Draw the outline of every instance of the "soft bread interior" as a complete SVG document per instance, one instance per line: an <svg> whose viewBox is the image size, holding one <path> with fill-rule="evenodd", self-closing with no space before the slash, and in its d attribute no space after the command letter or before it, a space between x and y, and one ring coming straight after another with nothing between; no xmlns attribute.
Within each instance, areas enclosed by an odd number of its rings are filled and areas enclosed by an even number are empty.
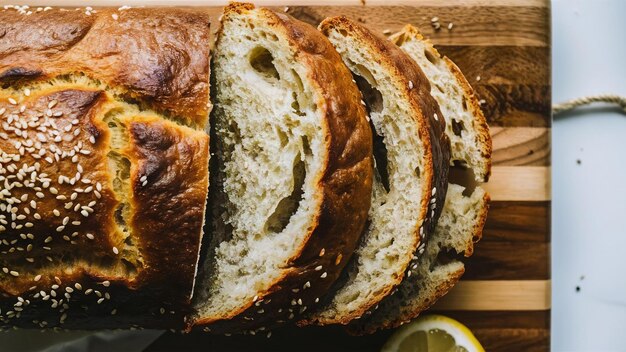
<svg viewBox="0 0 626 352"><path fill-rule="evenodd" d="M410 273L398 287L397 292L381 301L376 310L371 311L364 323L367 332L374 332L368 327L392 327L402 323L395 320L415 317L415 311L421 311L431 306L434 302L448 291L456 282L464 272L464 265L458 258L470 256L473 251L474 242L478 241L484 224L487 208L488 196L482 188L476 187L471 195L464 195L465 187L450 183L444 207L436 228L424 248L423 253L418 260L411 262ZM354 330L359 330L359 325L355 325Z"/></svg>
<svg viewBox="0 0 626 352"><path fill-rule="evenodd" d="M345 30L332 28L326 34L352 72L361 91L371 120L372 132L374 136L375 177L368 227L364 234L352 260L348 265L343 279L334 289L333 296L323 309L312 318L320 324L346 322L359 316L392 290L395 284L399 283L419 241L418 232L423 220L421 208L423 191L422 180L426 178L425 147L419 137L417 123L408 99L402 92L402 83L394 79L376 57L374 52L352 35L347 34Z"/></svg>
<svg viewBox="0 0 626 352"><path fill-rule="evenodd" d="M214 86L216 91L213 124L216 147L217 170L212 181L215 191L212 203L213 221L211 238L194 297L194 304L198 312L196 319L206 322L230 318L249 306L284 275L291 259L298 255L316 221L322 194L316 190L327 156L324 137L326 128L317 105L320 100L310 86L306 68L296 60L287 42L254 13L244 15L231 14L225 18L214 55Z"/></svg>
<svg viewBox="0 0 626 352"><path fill-rule="evenodd" d="M404 31L390 38L418 64L431 83L431 95L436 99L442 112L446 119L446 134L449 138L451 143L451 166L456 162L474 170L477 181L483 181L488 177L490 165L490 150L484 117L481 112L476 98L471 92L465 92L471 88L456 65L445 57L441 56L428 40L424 39L415 28L408 26Z"/></svg>

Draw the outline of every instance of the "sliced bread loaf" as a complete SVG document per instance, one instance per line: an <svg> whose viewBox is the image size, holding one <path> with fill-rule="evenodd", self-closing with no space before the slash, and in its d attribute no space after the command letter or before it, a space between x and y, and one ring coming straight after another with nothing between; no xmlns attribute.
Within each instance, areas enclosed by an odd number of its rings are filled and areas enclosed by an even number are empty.
<svg viewBox="0 0 626 352"><path fill-rule="evenodd" d="M434 47L430 41L424 38L415 26L407 25L402 31L390 37L390 40L404 50L411 58L415 60L431 83L431 94L437 101L447 121L446 132L451 142L451 164L458 162L474 171L476 181L483 182L488 180L490 173L492 146L487 123L474 92L472 88L458 67L447 57L441 55Z"/></svg>
<svg viewBox="0 0 626 352"><path fill-rule="evenodd" d="M449 155L449 142L444 133L445 122L436 102L430 95L430 85L418 66L403 52L391 42L377 37L365 28L343 17L325 19L320 25L320 29L331 41L352 73L363 94L371 121L374 138L375 178L368 226L343 276L331 289L332 294L320 309L298 324L346 324L358 318L390 293L402 281L408 265L420 244L431 230L439 214L446 193Z"/></svg>
<svg viewBox="0 0 626 352"><path fill-rule="evenodd" d="M464 273L464 265L460 258L472 256L474 243L480 239L487 214L489 197L480 186L470 185L473 191L466 190L461 186L450 183L444 208L433 235L426 245L423 254L411 262L409 274L399 286L397 293L384 299L377 308L360 320L349 324L348 331L357 334L372 333L380 329L396 327L414 318L431 306L451 289ZM428 77L433 88L431 92L446 114L446 133L452 142L452 158L473 171L476 180L480 181L488 179L491 163L491 140L485 118L471 87L456 65L446 57L442 58L429 41L423 38L416 28L409 25L402 32L390 37L396 43L418 63ZM473 183L471 178L465 182Z"/></svg>
<svg viewBox="0 0 626 352"><path fill-rule="evenodd" d="M313 27L288 16L250 5L237 3L226 6L215 48L213 64L215 94L215 108L212 116L217 166L211 196L213 223L207 250L194 295L194 304L197 311L191 322L213 332L240 330L263 330L266 326L294 319L316 304L339 275L352 253L364 228L370 203L372 183L372 139L360 94L349 72L328 40Z"/></svg>
<svg viewBox="0 0 626 352"><path fill-rule="evenodd" d="M411 263L410 273L398 287L397 292L381 301L377 308L359 320L352 323L347 327L348 331L354 334L371 334L380 329L392 328L403 324L416 317L431 306L454 286L464 273L464 265L459 256L468 257L472 255L474 245L482 236L482 231L487 215L489 197L483 189L476 187L470 196L463 195L464 187L450 183L448 190L444 208L434 232L427 242L423 254L415 261Z"/></svg>

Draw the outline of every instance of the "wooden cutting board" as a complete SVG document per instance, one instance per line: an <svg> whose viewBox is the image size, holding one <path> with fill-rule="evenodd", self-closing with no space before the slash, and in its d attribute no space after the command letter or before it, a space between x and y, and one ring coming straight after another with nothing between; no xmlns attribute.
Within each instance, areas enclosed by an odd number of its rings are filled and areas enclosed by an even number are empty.
<svg viewBox="0 0 626 352"><path fill-rule="evenodd" d="M314 25L327 16L346 15L361 22L383 36L398 31L407 23L418 26L436 45L439 50L456 62L484 102L483 107L491 128L494 149L492 179L484 186L491 194L492 202L482 241L478 245L461 282L431 310L457 319L469 327L488 351L549 351L550 327L550 139L551 117L550 46L550 7L548 0L426 0L365 1L313 0L301 1L296 5L273 0L256 2L287 13ZM392 332L388 331L365 337L349 337L340 328L286 328L274 331L272 338L245 336L224 337L196 333L185 335L166 333L149 347L148 351L378 351ZM208 0L178 1L174 0L140 1L91 0L92 6L149 5L224 5ZM216 23L222 8L216 7L207 8ZM438 17L442 28L437 31L431 25L432 17ZM77 1L60 1L77 5ZM453 23L452 29L448 31L448 23Z"/></svg>

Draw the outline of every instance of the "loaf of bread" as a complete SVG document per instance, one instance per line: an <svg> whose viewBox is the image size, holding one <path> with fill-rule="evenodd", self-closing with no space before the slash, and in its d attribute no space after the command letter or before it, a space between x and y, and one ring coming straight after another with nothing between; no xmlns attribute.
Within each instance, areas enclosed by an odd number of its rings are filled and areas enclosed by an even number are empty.
<svg viewBox="0 0 626 352"><path fill-rule="evenodd" d="M347 263L364 228L370 203L372 183L372 138L359 92L349 72L328 40L313 27L283 14L236 3L226 7L215 47L213 63L216 108L212 116L216 157L216 166L210 194L213 215L211 238L206 247L207 252L194 295L194 306L197 310L190 323L212 332L247 330L257 332L278 324L295 320L303 313L314 308Z"/></svg>
<svg viewBox="0 0 626 352"><path fill-rule="evenodd" d="M492 147L487 124L471 87L456 65L438 52L412 25L387 40L342 16L324 20L318 30L287 15L234 2L225 8L211 61L214 109L209 94L210 35L208 15L202 10L164 9L43 9L30 12L10 5L0 10L0 327L87 329L134 328L199 329L213 333L262 332L285 323L308 325L343 324L354 335L402 325L422 312L450 290L464 272L463 258L471 255L485 222L490 197L476 182L489 180ZM472 182L461 185L449 183L449 167L473 172Z"/></svg>
<svg viewBox="0 0 626 352"><path fill-rule="evenodd" d="M465 177L464 182L468 183L468 188L450 183L443 211L432 236L424 248L424 254L413 260L410 265L410 273L398 287L397 293L382 300L376 310L371 311L361 320L355 321L348 326L349 331L356 334L372 333L380 329L392 328L409 321L431 306L451 289L464 273L464 265L462 258L472 256L474 243L480 240L488 209L489 195L473 181L486 181L490 173L492 144L486 121L471 87L456 65L449 59L441 56L427 39L423 38L416 28L407 25L402 32L394 35L389 38L398 45L421 67L431 83L431 92L446 115L446 132L452 143L452 160L456 164L455 168L469 168L475 177Z"/></svg>
<svg viewBox="0 0 626 352"><path fill-rule="evenodd" d="M375 141L376 178L369 217L369 225L343 277L332 289L332 296L324 302L324 306L299 324L346 324L360 317L393 291L402 280L411 259L419 255L427 236L432 230L444 202L447 187L449 152L449 142L443 131L446 123L436 101L430 95L430 84L419 68L408 56L392 43L377 37L368 30L344 17L335 17L324 20L320 25L320 30L328 37L352 72L364 95L364 102L368 109Z"/></svg>
<svg viewBox="0 0 626 352"><path fill-rule="evenodd" d="M9 8L0 12L0 320L5 327L84 329L139 327L182 327L184 316L188 314L202 233L208 182L209 141L205 129L211 106L209 100L209 19L204 13L170 9L132 9L124 11L45 10L26 15Z"/></svg>

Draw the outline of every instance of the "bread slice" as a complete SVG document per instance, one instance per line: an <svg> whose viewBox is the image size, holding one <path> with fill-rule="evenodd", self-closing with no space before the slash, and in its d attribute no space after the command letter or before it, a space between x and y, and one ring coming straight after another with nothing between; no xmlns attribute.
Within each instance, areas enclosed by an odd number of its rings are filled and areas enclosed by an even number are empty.
<svg viewBox="0 0 626 352"><path fill-rule="evenodd" d="M372 180L372 139L360 94L349 72L327 39L313 27L288 16L250 5L237 3L226 6L214 53L215 107L213 117L217 166L212 192L213 225L210 242L194 296L195 314L191 324L204 325L211 331L263 329L267 326L292 320L316 304L340 273L351 255L364 227L370 203Z"/></svg>
<svg viewBox="0 0 626 352"><path fill-rule="evenodd" d="M372 333L380 329L396 327L416 317L449 291L464 273L464 265L460 258L472 256L473 244L480 239L487 214L489 197L480 186L472 184L473 191L465 190L462 186L450 184L444 208L434 233L425 247L425 253L410 264L410 272L399 287L397 293L384 299L376 309L372 311L364 318L349 325L348 330L356 334ZM446 57L442 58L429 41L423 38L415 27L408 25L403 31L392 36L391 40L395 42L417 62L429 78L433 88L432 93L446 114L446 133L452 142L452 158L473 171L476 180L480 181L488 179L491 163L491 140L485 118L480 109L476 98L470 86L456 65ZM472 179L464 179L463 182L474 183Z"/></svg>
<svg viewBox="0 0 626 352"><path fill-rule="evenodd" d="M443 132L445 125L444 120L435 100L430 95L430 85L416 64L404 53L390 42L375 36L367 29L343 17L325 19L320 25L320 30L328 37L352 72L364 96L365 104L368 108L374 136L376 176L368 227L343 278L332 289L334 295L324 302L324 306L299 324L346 324L358 318L390 293L402 280L408 265L420 245L435 223L446 194L449 153L449 142Z"/></svg>
<svg viewBox="0 0 626 352"><path fill-rule="evenodd" d="M416 261L412 263L410 273L398 287L397 292L381 301L377 308L359 320L352 323L347 327L348 331L354 334L371 334L380 329L396 327L412 319L431 306L451 289L461 277L465 271L463 262L456 257L460 256L469 257L473 254L474 243L480 240L488 209L489 195L482 189L477 187L469 197L462 194L466 188L450 183L443 211L440 217L435 231L426 244L423 255Z"/></svg>
<svg viewBox="0 0 626 352"><path fill-rule="evenodd" d="M490 173L492 146L487 123L472 88L458 67L448 58L442 55L433 47L432 43L421 35L418 29L410 25L406 25L402 31L390 37L390 40L404 50L412 59L416 61L431 83L431 94L437 101L447 121L446 132L451 142L451 166L455 162L459 162L474 172L476 181L483 182L487 181Z"/></svg>

